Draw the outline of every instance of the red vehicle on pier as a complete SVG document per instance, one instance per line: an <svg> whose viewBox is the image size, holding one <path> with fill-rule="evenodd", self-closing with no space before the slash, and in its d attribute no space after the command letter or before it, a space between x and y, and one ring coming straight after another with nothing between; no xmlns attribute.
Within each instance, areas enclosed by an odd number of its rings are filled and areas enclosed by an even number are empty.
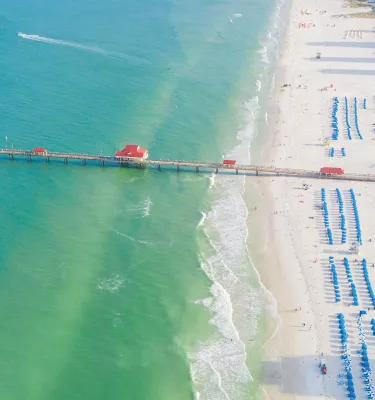
<svg viewBox="0 0 375 400"><path fill-rule="evenodd" d="M332 167L322 167L320 170L320 174L323 175L329 176L334 175L342 175L344 174L344 170L342 168Z"/></svg>

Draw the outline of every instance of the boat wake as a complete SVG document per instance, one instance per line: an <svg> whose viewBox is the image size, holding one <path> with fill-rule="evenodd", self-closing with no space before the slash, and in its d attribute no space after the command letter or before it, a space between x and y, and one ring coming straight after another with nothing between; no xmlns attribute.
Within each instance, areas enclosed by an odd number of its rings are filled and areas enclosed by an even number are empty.
<svg viewBox="0 0 375 400"><path fill-rule="evenodd" d="M147 61L138 57L130 56L122 53L110 52L95 46L88 46L73 42L55 39L41 36L32 34L31 35L20 32L19 31L18 36L24 39L56 45L65 46L82 50L99 54L108 57L124 59L135 64L147 64Z"/></svg>
<svg viewBox="0 0 375 400"><path fill-rule="evenodd" d="M112 231L116 233L118 235L125 237L131 241L134 242L140 243L142 244L153 245L153 243L146 241L136 239L131 236L130 236L115 229L112 229Z"/></svg>
<svg viewBox="0 0 375 400"><path fill-rule="evenodd" d="M18 35L19 36L25 39L35 41L52 44L71 47L88 51L94 52L105 55L109 55L111 54L102 49L95 47L87 46L72 42L54 39L41 36L37 35L30 35L19 32Z"/></svg>
<svg viewBox="0 0 375 400"><path fill-rule="evenodd" d="M168 249L172 247L173 245L173 241L167 242L160 241L152 242L137 239L131 236L119 231L116 229L112 228L111 231L120 236L124 237L130 241L135 243L139 243L143 245L152 246L162 246Z"/></svg>

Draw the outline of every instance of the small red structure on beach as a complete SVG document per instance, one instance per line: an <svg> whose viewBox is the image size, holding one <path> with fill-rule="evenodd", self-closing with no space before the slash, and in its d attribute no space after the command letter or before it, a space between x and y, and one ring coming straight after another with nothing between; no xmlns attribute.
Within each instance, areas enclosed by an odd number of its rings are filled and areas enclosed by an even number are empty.
<svg viewBox="0 0 375 400"><path fill-rule="evenodd" d="M320 170L320 174L323 175L342 175L344 174L344 170L342 168L330 167L322 167Z"/></svg>
<svg viewBox="0 0 375 400"><path fill-rule="evenodd" d="M41 154L45 154L47 153L47 149L46 148L36 147L33 149L33 153Z"/></svg>
<svg viewBox="0 0 375 400"><path fill-rule="evenodd" d="M227 160L223 160L223 164L226 165L234 165L236 164L236 160L232 160L226 159Z"/></svg>
<svg viewBox="0 0 375 400"><path fill-rule="evenodd" d="M148 158L148 153L147 149L142 148L137 145L133 144L127 144L124 149L115 153L115 157L121 160L128 161L140 161L144 160Z"/></svg>

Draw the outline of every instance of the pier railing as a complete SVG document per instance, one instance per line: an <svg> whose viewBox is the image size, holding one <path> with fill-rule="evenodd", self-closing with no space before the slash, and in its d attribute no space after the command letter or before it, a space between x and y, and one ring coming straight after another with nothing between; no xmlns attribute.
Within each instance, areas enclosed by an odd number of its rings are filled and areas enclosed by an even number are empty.
<svg viewBox="0 0 375 400"><path fill-rule="evenodd" d="M135 166L139 167L152 166L159 168L173 167L178 171L182 168L195 169L198 173L201 169L214 171L217 173L220 171L232 171L237 174L240 172L260 175L298 176L299 177L344 180L362 181L375 182L375 175L369 174L346 173L341 175L323 175L318 171L304 169L282 168L270 166L253 165L213 163L189 161L177 160L165 160L163 159L157 160L125 161L114 156L96 155L81 153L53 152L35 152L31 150L9 149L0 149L0 155L7 156L13 161L16 156L25 158L30 162L34 159L45 159L46 163L53 159L62 160L66 163L70 160L80 160L84 165L88 161L98 161L102 167L107 163L111 163L121 166Z"/></svg>

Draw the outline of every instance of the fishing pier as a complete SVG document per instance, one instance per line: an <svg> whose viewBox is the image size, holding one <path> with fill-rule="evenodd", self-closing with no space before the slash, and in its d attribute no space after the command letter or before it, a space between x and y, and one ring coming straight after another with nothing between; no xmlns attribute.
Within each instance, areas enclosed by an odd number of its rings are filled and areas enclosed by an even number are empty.
<svg viewBox="0 0 375 400"><path fill-rule="evenodd" d="M307 178L313 178L343 180L375 182L375 175L371 174L366 174L344 173L343 169L335 168L322 168L318 171L303 169L281 168L270 166L236 164L234 160L225 160L220 163L213 163L162 159L154 160L147 158L148 154L146 149L142 149L137 146L139 152L134 158L125 150L116 152L114 156L96 155L81 153L49 152L44 148L35 148L31 150L7 149L0 149L0 156L6 157L13 161L17 158L22 158L32 163L33 159L40 161L44 160L47 164L54 160L63 161L66 165L70 161L78 161L85 165L89 162L97 162L100 166L111 165L142 168L147 167L156 167L159 171L163 168L181 170L181 169L194 170L198 173L201 171L209 171L217 173L222 172L231 172L234 174L241 174L261 176L273 175L276 176L293 176Z"/></svg>

